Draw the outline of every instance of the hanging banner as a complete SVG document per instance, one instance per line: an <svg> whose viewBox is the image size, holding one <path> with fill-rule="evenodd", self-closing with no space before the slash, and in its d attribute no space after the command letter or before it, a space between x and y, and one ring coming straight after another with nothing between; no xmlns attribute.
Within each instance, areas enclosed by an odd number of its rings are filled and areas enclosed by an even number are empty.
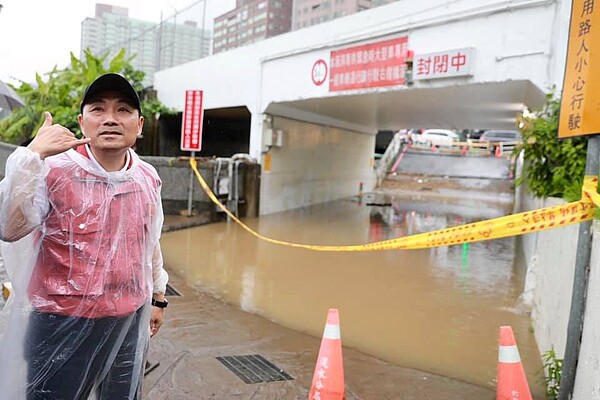
<svg viewBox="0 0 600 400"><path fill-rule="evenodd" d="M573 0L572 5L567 55L560 111L558 137L565 138L600 133L600 80L596 69L600 66L600 1L588 0Z"/></svg>
<svg viewBox="0 0 600 400"><path fill-rule="evenodd" d="M409 55L408 44L408 38L404 36L398 38L332 51L330 57L329 91L335 91L405 85L406 61Z"/></svg>

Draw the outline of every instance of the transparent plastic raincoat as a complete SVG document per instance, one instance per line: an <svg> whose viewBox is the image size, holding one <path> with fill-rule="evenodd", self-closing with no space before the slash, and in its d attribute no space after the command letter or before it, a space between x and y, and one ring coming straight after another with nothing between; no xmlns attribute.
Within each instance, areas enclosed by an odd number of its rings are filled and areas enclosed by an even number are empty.
<svg viewBox="0 0 600 400"><path fill-rule="evenodd" d="M153 167L143 161L130 149L125 170L107 173L92 157L84 145L42 160L27 148L20 147L8 158L5 178L0 184L0 229L2 254L14 291L1 314L0 323L0 399L134 399L143 375L143 365L149 337L150 301L153 293L164 293L168 277L163 268L159 240L163 217L160 196L161 181Z"/></svg>

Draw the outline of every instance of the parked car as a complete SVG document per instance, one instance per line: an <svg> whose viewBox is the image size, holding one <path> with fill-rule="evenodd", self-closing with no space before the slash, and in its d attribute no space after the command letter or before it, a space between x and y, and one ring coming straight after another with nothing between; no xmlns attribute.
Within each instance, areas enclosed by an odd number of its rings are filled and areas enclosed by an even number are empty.
<svg viewBox="0 0 600 400"><path fill-rule="evenodd" d="M421 133L418 138L418 143L436 146L452 146L453 143L459 141L459 135L451 130L439 129L427 129Z"/></svg>
<svg viewBox="0 0 600 400"><path fill-rule="evenodd" d="M462 132L462 137L463 135L465 140L472 139L480 139L481 136L484 132L484 130L476 129L464 129Z"/></svg>
<svg viewBox="0 0 600 400"><path fill-rule="evenodd" d="M502 147L505 150L512 151L516 142L521 142L521 137L520 133L516 130L486 130L481 136L479 140L481 142L488 142L492 143L489 148L492 153L494 153L496 149L496 145L493 143L502 142L513 142Z"/></svg>

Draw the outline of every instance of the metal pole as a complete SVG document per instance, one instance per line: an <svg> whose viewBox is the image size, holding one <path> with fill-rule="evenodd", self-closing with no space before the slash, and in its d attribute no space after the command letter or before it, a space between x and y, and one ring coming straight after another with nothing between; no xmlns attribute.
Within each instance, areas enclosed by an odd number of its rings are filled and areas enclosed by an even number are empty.
<svg viewBox="0 0 600 400"><path fill-rule="evenodd" d="M161 60L162 44L163 22L163 13L161 10L160 16L160 20L158 37L157 44L157 51L155 63L155 72L160 71L161 69Z"/></svg>
<svg viewBox="0 0 600 400"><path fill-rule="evenodd" d="M559 400L570 400L572 397L581 342L585 313L586 298L587 292L592 242L592 221L580 222L572 295L565 354L560 384ZM585 175L599 175L600 136L595 136L588 139Z"/></svg>
<svg viewBox="0 0 600 400"><path fill-rule="evenodd" d="M173 68L175 65L175 46L177 46L177 12L173 17L173 33L171 36L173 39L173 43L171 43L171 65L169 65L169 68Z"/></svg>
<svg viewBox="0 0 600 400"><path fill-rule="evenodd" d="M210 49L205 55L204 51L204 47L205 27L205 22L206 6L207 0L204 0L203 3L202 27L201 30L201 58L206 57L210 51Z"/></svg>
<svg viewBox="0 0 600 400"><path fill-rule="evenodd" d="M188 204L187 212L187 216L190 217L192 216L192 205L193 195L194 185L193 187L194 181L194 174L193 170L190 169L189 183ZM191 158L195 158L195 151L191 151Z"/></svg>
<svg viewBox="0 0 600 400"><path fill-rule="evenodd" d="M175 48L177 45L177 16L179 12L172 5L171 7L175 12L173 16L174 20L173 25L173 32L171 36L172 37L171 50L171 56L169 68L173 67L175 63L174 56Z"/></svg>

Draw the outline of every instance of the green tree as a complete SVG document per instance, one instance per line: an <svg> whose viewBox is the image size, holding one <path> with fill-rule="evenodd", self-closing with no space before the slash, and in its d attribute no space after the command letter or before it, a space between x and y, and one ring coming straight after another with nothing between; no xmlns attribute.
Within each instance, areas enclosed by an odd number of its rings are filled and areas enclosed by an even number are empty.
<svg viewBox="0 0 600 400"><path fill-rule="evenodd" d="M535 196L543 198L548 197L561 197L568 201L580 199L585 169L587 146L587 138L579 137L567 139L558 139L558 120L560 108L560 100L552 94L548 94L546 102L542 109L529 116L520 118L521 131L523 138L523 144L514 150L518 152L524 149L524 163L523 174L516 183L521 184L526 182L527 186Z"/></svg>
<svg viewBox="0 0 600 400"><path fill-rule="evenodd" d="M81 99L86 88L95 78L102 74L112 72L121 74L131 81L136 90L141 93L143 88L142 83L145 74L134 69L131 65L131 59L126 58L124 49L111 59L107 60L108 54L101 57L94 56L89 50L85 50L83 59L78 59L72 52L70 65L62 70L56 67L44 76L48 77L44 80L40 74L36 74L35 85L24 82L15 90L25 102L25 106L15 110L7 117L0 120L0 141L16 144L21 144L31 138L37 131L43 122L43 112L48 111L52 114L54 123L61 124L80 137L81 133L77 121ZM148 102L142 101L142 112L146 120L152 125L156 113L168 114L174 112L157 100L153 99ZM145 110L148 115L144 115Z"/></svg>

